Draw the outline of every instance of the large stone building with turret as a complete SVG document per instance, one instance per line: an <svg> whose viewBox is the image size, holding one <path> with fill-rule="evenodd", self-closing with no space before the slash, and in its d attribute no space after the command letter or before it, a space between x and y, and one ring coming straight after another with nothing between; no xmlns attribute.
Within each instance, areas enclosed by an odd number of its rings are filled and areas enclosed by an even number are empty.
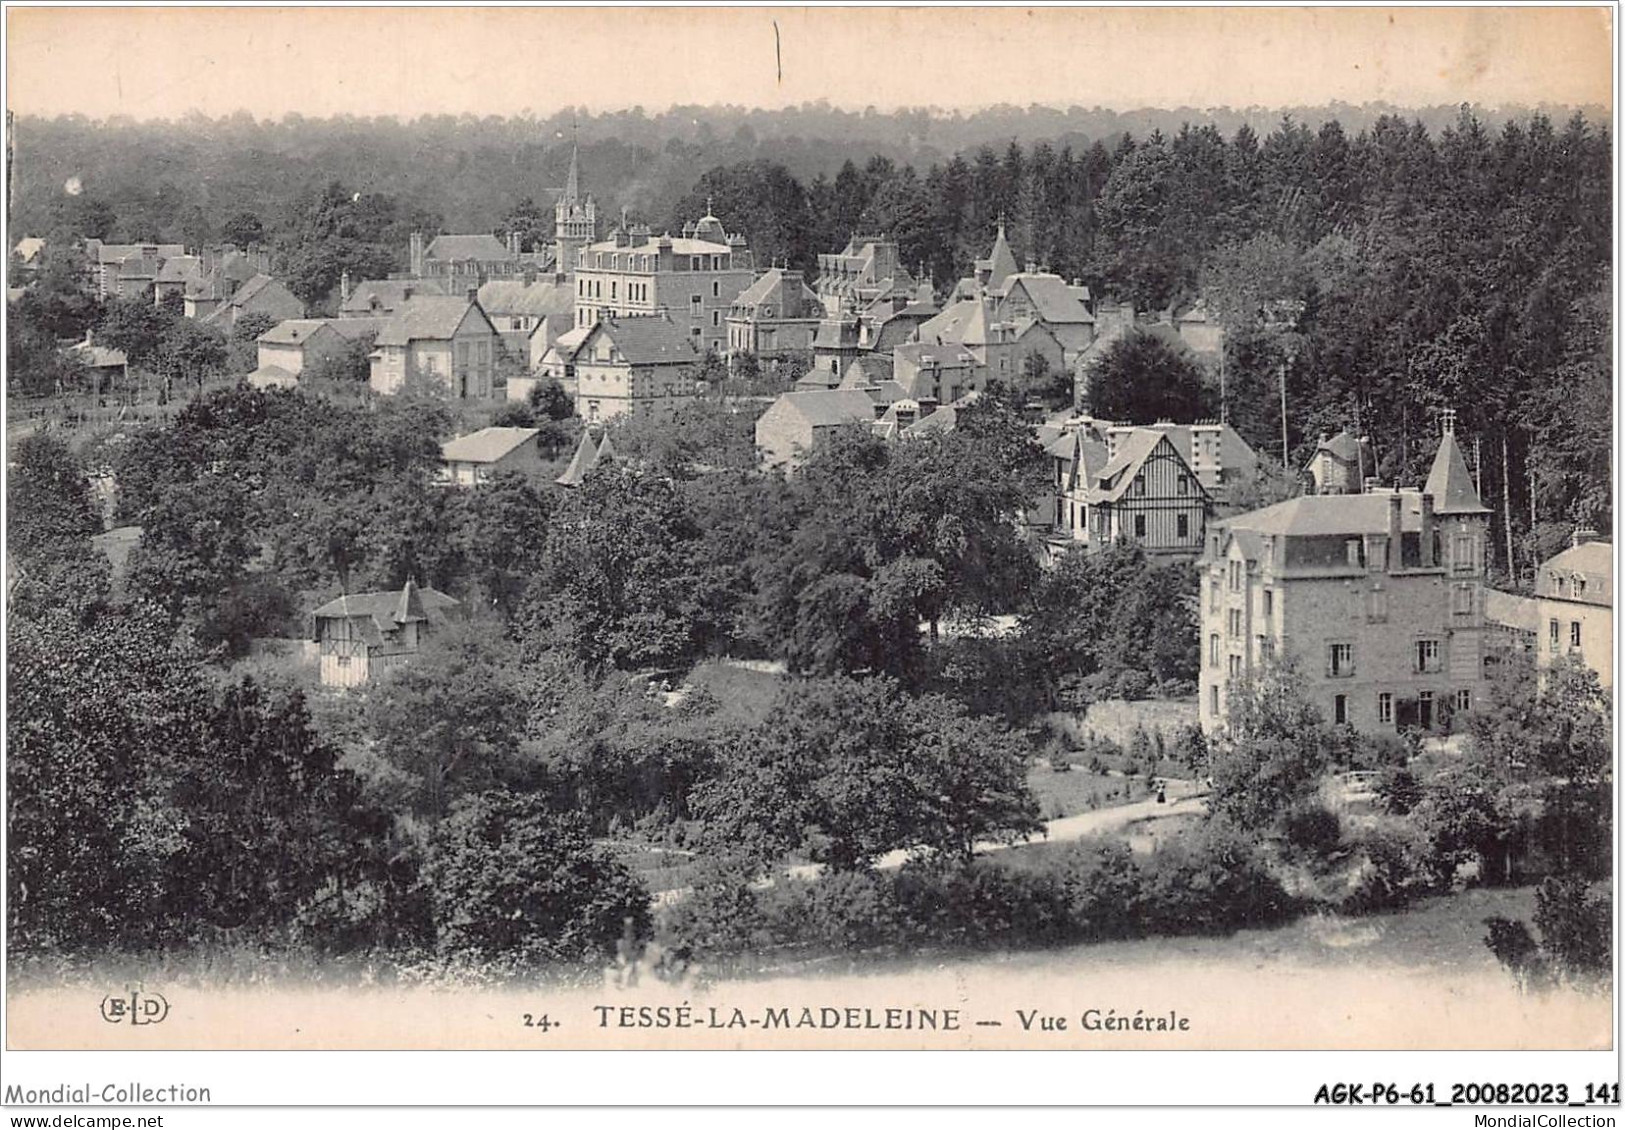
<svg viewBox="0 0 1625 1130"><path fill-rule="evenodd" d="M588 327L611 315L622 319L664 315L689 337L699 352L726 353L728 340L727 320L735 301L755 281L752 254L743 235L728 233L720 220L709 212L697 222L684 225L681 235L653 235L647 225L622 223L604 240L587 244L577 250L574 286L576 327Z"/></svg>
<svg viewBox="0 0 1625 1130"><path fill-rule="evenodd" d="M1423 488L1371 488L1361 493L1304 495L1210 526L1199 567L1201 612L1200 718L1205 731L1224 727L1232 695L1269 662L1290 655L1302 676L1308 696L1328 721L1371 734L1438 730L1451 713L1474 709L1485 691L1486 659L1493 661L1496 630L1485 618L1485 570L1488 511L1483 505L1454 432L1453 413L1447 413L1438 450Z"/></svg>

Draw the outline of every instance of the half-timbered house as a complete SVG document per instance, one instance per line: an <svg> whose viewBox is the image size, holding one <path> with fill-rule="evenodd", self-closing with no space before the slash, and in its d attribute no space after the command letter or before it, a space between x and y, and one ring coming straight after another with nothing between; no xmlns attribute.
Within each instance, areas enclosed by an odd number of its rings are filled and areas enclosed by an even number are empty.
<svg viewBox="0 0 1625 1130"><path fill-rule="evenodd" d="M325 686L348 687L363 685L381 673L406 662L419 651L425 637L462 609L460 602L433 589L421 588L410 579L401 590L342 595L314 610L313 636L318 646L320 683Z"/></svg>

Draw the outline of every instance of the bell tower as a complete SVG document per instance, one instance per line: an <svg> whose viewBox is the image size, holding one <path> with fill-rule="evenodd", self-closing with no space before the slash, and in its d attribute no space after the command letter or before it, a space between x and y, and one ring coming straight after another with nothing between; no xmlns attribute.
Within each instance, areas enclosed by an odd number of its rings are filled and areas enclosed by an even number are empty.
<svg viewBox="0 0 1625 1130"><path fill-rule="evenodd" d="M577 253L581 247L597 238L597 204L590 195L583 198L580 189L579 150L573 142L571 159L565 187L555 202L555 273L573 279Z"/></svg>

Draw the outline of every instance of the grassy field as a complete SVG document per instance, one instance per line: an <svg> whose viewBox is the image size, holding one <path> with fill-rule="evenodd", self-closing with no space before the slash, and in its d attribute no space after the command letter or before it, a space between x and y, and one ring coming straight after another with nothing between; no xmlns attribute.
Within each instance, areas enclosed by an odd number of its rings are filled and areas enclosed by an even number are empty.
<svg viewBox="0 0 1625 1130"><path fill-rule="evenodd" d="M701 663L689 674L685 685L696 688L703 687L716 697L724 715L752 725L760 723L765 719L777 697L784 682L782 675L713 660Z"/></svg>
<svg viewBox="0 0 1625 1130"><path fill-rule="evenodd" d="M1039 802L1040 818L1046 821L1145 799L1152 794L1144 779L1092 773L1084 769L1075 768L1067 772L1055 772L1046 762L1037 762L1029 769L1027 783Z"/></svg>

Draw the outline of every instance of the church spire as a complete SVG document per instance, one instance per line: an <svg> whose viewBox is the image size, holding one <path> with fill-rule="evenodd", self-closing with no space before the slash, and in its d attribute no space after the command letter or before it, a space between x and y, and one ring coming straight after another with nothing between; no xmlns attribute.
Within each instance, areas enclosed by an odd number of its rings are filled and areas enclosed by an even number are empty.
<svg viewBox="0 0 1625 1130"><path fill-rule="evenodd" d="M562 198L565 203L576 204L580 198L580 179L578 146L573 142L571 157L564 194Z"/></svg>

